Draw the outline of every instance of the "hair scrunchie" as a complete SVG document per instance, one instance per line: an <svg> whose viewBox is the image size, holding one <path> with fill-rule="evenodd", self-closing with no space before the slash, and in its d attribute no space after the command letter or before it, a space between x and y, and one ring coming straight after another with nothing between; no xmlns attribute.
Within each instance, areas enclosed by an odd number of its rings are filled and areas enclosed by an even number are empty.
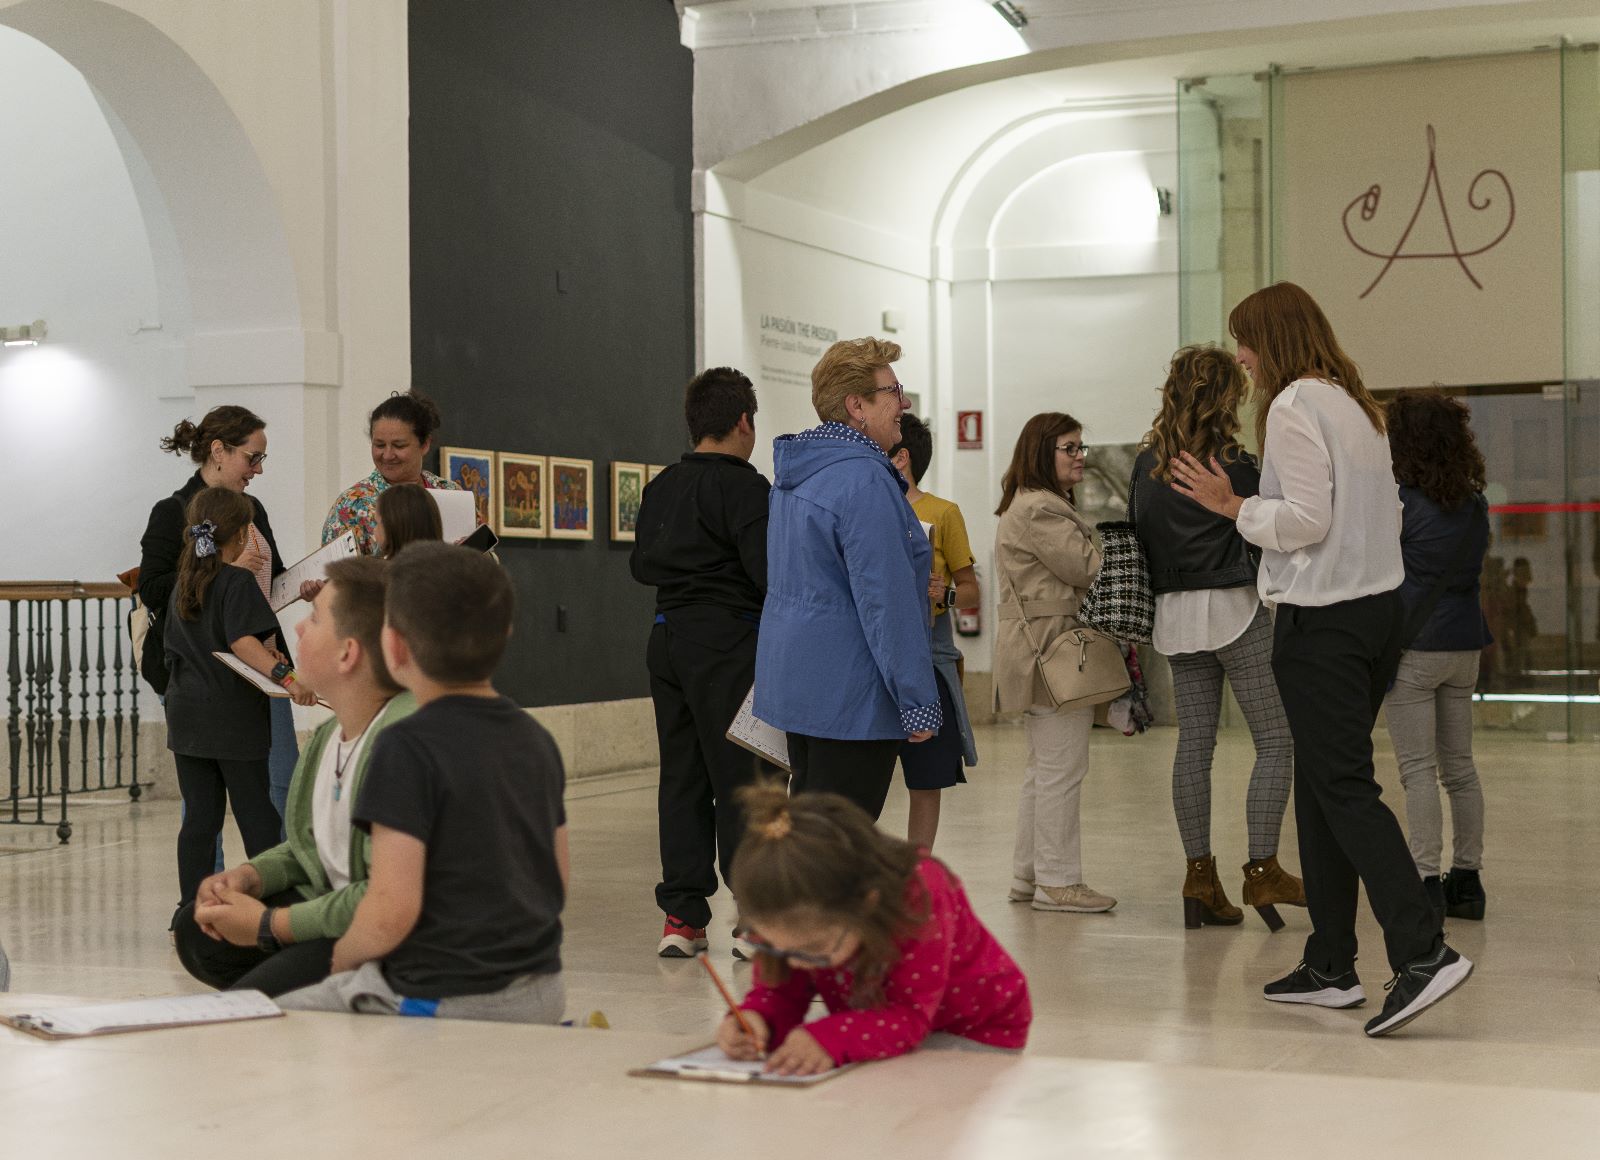
<svg viewBox="0 0 1600 1160"><path fill-rule="evenodd" d="M786 810L778 814L774 819L757 827L758 832L765 838L771 840L778 840L787 836L792 831L792 822L789 814Z"/></svg>
<svg viewBox="0 0 1600 1160"><path fill-rule="evenodd" d="M188 528L189 537L194 540L196 557L203 558L215 555L217 551L215 536L217 526L212 520L205 520Z"/></svg>

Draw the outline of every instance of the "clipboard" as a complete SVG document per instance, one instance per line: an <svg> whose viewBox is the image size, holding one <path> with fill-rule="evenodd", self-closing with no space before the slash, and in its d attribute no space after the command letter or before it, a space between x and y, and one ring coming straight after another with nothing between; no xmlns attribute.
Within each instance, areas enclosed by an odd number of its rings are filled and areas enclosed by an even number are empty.
<svg viewBox="0 0 1600 1160"><path fill-rule="evenodd" d="M58 1040L150 1030L279 1017L285 1012L261 991L245 991L179 996L86 1005L38 1008L30 1012L0 1015L0 1022L42 1039Z"/></svg>
<svg viewBox="0 0 1600 1160"><path fill-rule="evenodd" d="M727 739L788 772L793 772L790 764L786 733L756 717L753 708L753 684L725 735Z"/></svg>
<svg viewBox="0 0 1600 1160"><path fill-rule="evenodd" d="M269 697L285 699L292 697L289 691L247 664L230 651L213 651L211 655L228 668ZM317 703L326 707L332 708L319 697Z"/></svg>
<svg viewBox="0 0 1600 1160"><path fill-rule="evenodd" d="M678 1056L668 1058L627 1072L630 1077L673 1079L701 1082L728 1083L767 1087L813 1087L861 1065L856 1063L842 1065L816 1075L804 1076L788 1076L768 1075L763 1072L765 1061L738 1061L730 1059L721 1049L712 1044Z"/></svg>
<svg viewBox="0 0 1600 1160"><path fill-rule="evenodd" d="M270 604L273 611L277 612L300 599L300 589L303 582L325 579L327 564L359 555L353 532L346 532L289 567L272 580Z"/></svg>

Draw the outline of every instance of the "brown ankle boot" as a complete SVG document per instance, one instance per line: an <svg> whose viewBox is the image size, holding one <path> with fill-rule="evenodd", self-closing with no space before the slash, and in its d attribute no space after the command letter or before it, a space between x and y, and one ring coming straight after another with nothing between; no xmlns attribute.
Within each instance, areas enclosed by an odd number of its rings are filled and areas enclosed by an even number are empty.
<svg viewBox="0 0 1600 1160"><path fill-rule="evenodd" d="M1218 925L1235 925L1242 922L1242 911L1229 902L1217 875L1214 856L1208 854L1202 858L1188 859L1186 879L1183 890L1185 927L1193 930L1205 924Z"/></svg>
<svg viewBox="0 0 1600 1160"><path fill-rule="evenodd" d="M1271 931L1275 932L1285 925L1277 912L1274 904L1281 903L1302 907L1306 905L1302 880L1284 870L1274 855L1263 859L1253 860L1244 865L1244 902L1255 908Z"/></svg>

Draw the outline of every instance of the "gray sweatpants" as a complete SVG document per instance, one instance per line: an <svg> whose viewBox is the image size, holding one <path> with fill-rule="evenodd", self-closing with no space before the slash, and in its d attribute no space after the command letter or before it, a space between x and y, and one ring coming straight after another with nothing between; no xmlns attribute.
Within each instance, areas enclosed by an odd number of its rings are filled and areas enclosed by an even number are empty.
<svg viewBox="0 0 1600 1160"><path fill-rule="evenodd" d="M1482 790L1472 754L1472 701L1481 653L1477 651L1406 651L1402 653L1395 682L1384 701L1385 715L1405 794L1409 847L1422 877L1440 874L1443 839L1443 818L1438 789L1441 783L1448 795L1452 820L1453 868L1481 870L1484 808Z"/></svg>
<svg viewBox="0 0 1600 1160"><path fill-rule="evenodd" d="M565 1008L564 980L560 973L521 976L499 991L434 1000L409 999L395 992L384 976L379 962L373 961L351 971L330 976L322 982L282 995L277 1001L280 1007L291 1010L425 1016L485 1021L548 1024L560 1023Z"/></svg>

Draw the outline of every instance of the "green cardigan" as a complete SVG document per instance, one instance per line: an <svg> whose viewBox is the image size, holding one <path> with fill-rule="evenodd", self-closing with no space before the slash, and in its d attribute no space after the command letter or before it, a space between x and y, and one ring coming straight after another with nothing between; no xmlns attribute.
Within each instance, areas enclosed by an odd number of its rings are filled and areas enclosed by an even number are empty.
<svg viewBox="0 0 1600 1160"><path fill-rule="evenodd" d="M296 943L323 938L336 939L346 931L366 890L371 840L368 833L354 825L350 833L349 885L333 891L320 859L313 830L313 794L318 769L327 745L340 729L336 717L319 726L302 751L294 771L285 810L286 841L249 860L262 879L262 898L293 888L306 900L288 907L289 926ZM415 698L407 691L392 698L379 712L373 723L374 737L368 741L351 776L350 791L353 796L360 792L378 732L416 710Z"/></svg>

